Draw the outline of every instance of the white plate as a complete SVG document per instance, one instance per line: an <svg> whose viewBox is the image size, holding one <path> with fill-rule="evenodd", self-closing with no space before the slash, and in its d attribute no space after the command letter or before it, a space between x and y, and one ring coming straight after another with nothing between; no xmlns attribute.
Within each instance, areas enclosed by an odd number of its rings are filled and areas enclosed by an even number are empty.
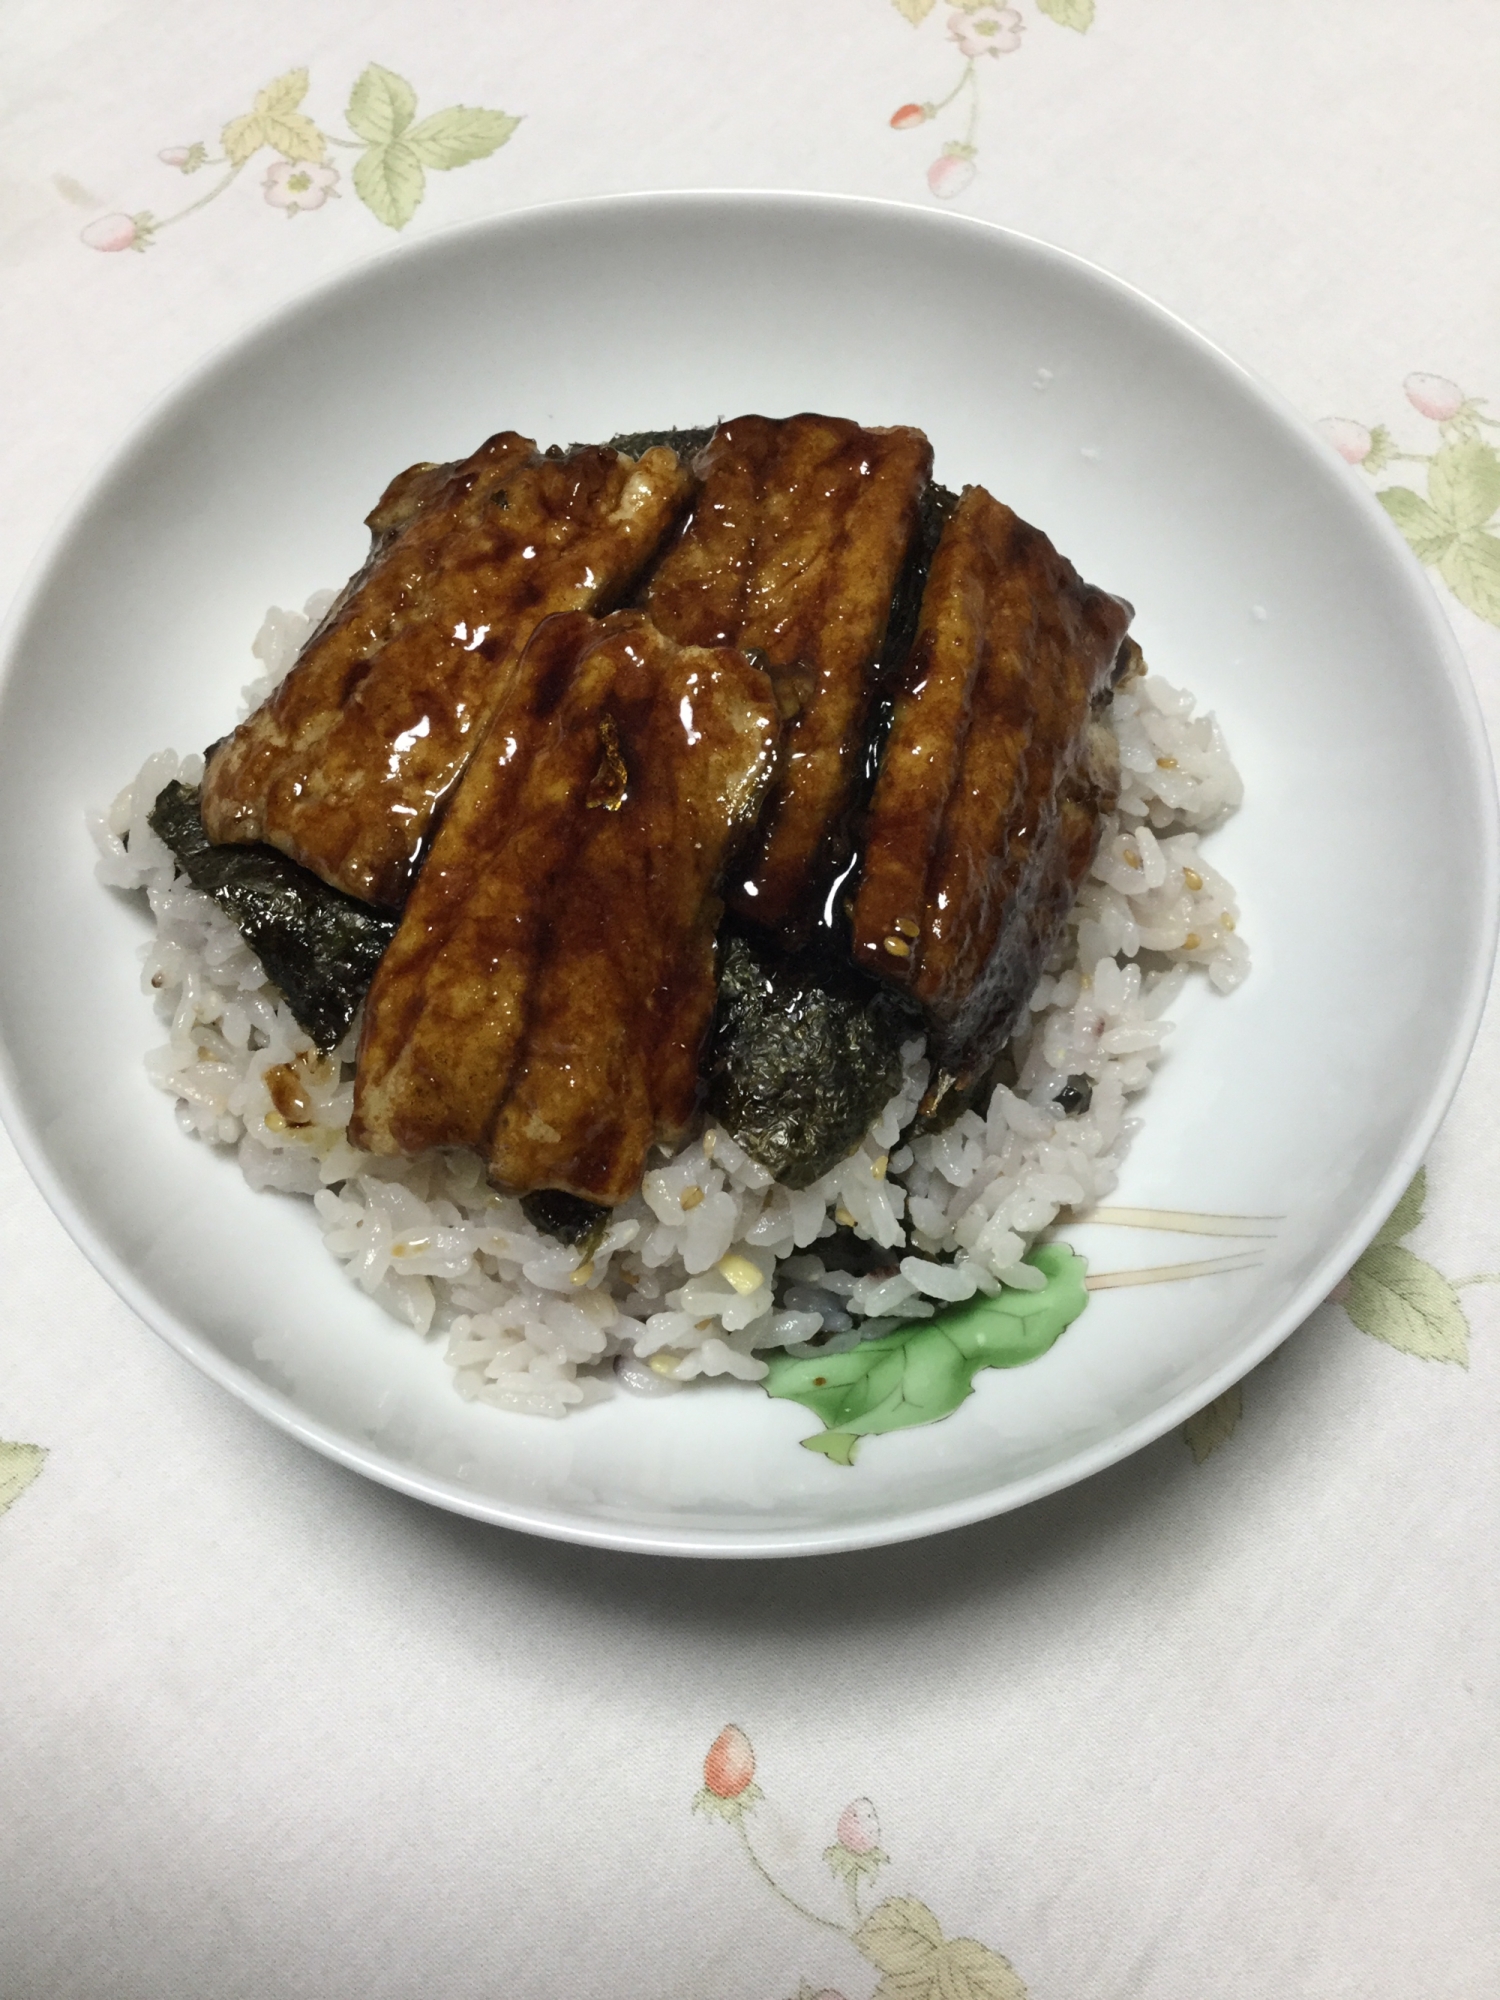
<svg viewBox="0 0 1500 2000"><path fill-rule="evenodd" d="M1410 1177L1455 1085L1474 1033L1493 950L1497 831L1485 739L1461 658L1426 582L1370 496L1282 404L1205 341L1126 286L1055 250L963 218L833 197L706 193L563 204L449 234L367 265L257 329L166 400L104 473L57 537L12 621L0 712L0 1018L9 1127L65 1226L125 1298L179 1351L274 1422L359 1471L441 1505L543 1534L635 1550L748 1556L833 1551L916 1536L999 1512L1085 1476L1156 1437L1229 1385L1298 1324L1357 1255ZM158 746L201 747L230 719L262 610L343 578L364 556L362 517L393 472L414 460L458 457L504 426L558 442L742 412L810 408L926 428L944 482L982 481L1048 532L1088 577L1132 598L1148 659L1217 709L1247 783L1247 805L1208 850L1239 886L1255 970L1239 994L1189 998L1116 1202L1285 1218L1256 1268L1184 1284L1103 1293L1041 1362L978 1378L977 1393L946 1423L870 1440L852 1470L796 1448L815 1420L754 1390L724 1385L654 1403L621 1397L555 1424L460 1402L438 1350L371 1307L325 1254L308 1204L249 1192L233 1163L184 1138L140 1064L158 1029L137 984L142 915L94 883L83 821ZM1237 1246L1092 1229L1077 1238L1098 1266L1159 1263Z"/></svg>

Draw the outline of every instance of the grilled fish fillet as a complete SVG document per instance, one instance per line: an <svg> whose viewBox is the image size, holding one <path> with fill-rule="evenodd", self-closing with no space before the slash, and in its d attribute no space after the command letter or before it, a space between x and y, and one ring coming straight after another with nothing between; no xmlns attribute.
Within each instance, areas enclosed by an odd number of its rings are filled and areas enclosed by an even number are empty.
<svg viewBox="0 0 1500 2000"><path fill-rule="evenodd" d="M671 450L650 449L636 462L605 447L576 447L567 454L539 454L532 440L503 431L460 464L415 467L399 476L369 517L373 550L273 695L210 754L202 792L203 824L215 842L267 842L353 897L399 909L406 897L438 811L464 768L540 619L561 610L607 608L630 592L689 500L691 476Z"/></svg>
<svg viewBox="0 0 1500 2000"><path fill-rule="evenodd" d="M652 1143L679 1138L695 1108L699 1057L715 1006L714 939L722 908L718 888L724 865L752 825L773 769L779 726L770 678L737 650L678 647L636 612L596 621L577 613L554 618L539 627L453 799L369 995L357 1069L352 1143L375 1154L416 1153L436 1145L471 1145L487 1153L493 1182L516 1193L550 1188L612 1206L638 1187Z"/></svg>
<svg viewBox="0 0 1500 2000"><path fill-rule="evenodd" d="M934 1068L961 1087L984 1070L1011 1032L1094 857L1102 815L1114 807L1119 757L1103 713L1132 611L1123 601L1083 582L1048 539L979 487L968 487L938 542L868 814L862 870L853 911L853 951L859 966L917 998L928 1015Z"/></svg>
<svg viewBox="0 0 1500 2000"><path fill-rule="evenodd" d="M729 902L746 920L789 937L806 929L849 851L848 821L862 769L865 726L896 586L917 532L919 505L931 473L932 451L923 433L911 428L866 429L848 420L804 413L782 421L747 415L721 425L694 463L702 483L687 525L653 572L640 600L660 629L683 644L741 646L765 656L787 727L760 830L731 886Z"/></svg>

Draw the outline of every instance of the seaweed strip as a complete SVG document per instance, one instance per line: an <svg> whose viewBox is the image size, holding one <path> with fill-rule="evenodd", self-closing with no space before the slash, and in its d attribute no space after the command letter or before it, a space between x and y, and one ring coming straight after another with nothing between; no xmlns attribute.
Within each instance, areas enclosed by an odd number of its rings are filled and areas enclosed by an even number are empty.
<svg viewBox="0 0 1500 2000"><path fill-rule="evenodd" d="M198 791L174 780L159 793L148 820L195 887L213 896L258 956L269 979L279 988L296 1020L320 1049L333 1049L347 1032L400 919L337 891L277 851L264 845L216 845L210 842L201 821Z"/></svg>
<svg viewBox="0 0 1500 2000"><path fill-rule="evenodd" d="M913 1020L903 1001L817 950L787 958L733 931L722 936L718 1009L706 1074L709 1108L746 1151L786 1186L804 1189L850 1153L900 1084L902 1044L913 1033Z"/></svg>
<svg viewBox="0 0 1500 2000"><path fill-rule="evenodd" d="M649 430L620 434L609 439L607 447L629 458L637 459L648 449L664 446L673 450L681 461L688 464L714 435L715 426L696 428Z"/></svg>
<svg viewBox="0 0 1500 2000"><path fill-rule="evenodd" d="M610 1209L562 1190L541 1188L523 1195L520 1204L524 1213L533 1226L567 1245L579 1245L586 1256L602 1237L611 1213Z"/></svg>

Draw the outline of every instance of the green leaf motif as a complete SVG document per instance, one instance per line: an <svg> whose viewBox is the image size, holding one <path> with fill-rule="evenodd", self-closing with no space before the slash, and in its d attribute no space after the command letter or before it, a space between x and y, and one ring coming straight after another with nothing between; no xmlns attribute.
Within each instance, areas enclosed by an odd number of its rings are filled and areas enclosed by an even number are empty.
<svg viewBox="0 0 1500 2000"><path fill-rule="evenodd" d="M1375 1243L1397 1242L1416 1228L1421 1221L1425 1210L1426 1190L1426 1166L1419 1168L1413 1179L1376 1235Z"/></svg>
<svg viewBox="0 0 1500 2000"><path fill-rule="evenodd" d="M406 80L378 64L370 63L353 84L345 116L351 130L371 144L384 145L401 135L411 123L416 111L416 93Z"/></svg>
<svg viewBox="0 0 1500 2000"><path fill-rule="evenodd" d="M1376 496L1421 562L1431 565L1440 562L1455 538L1454 530L1424 499L1411 489L1399 485L1381 489Z"/></svg>
<svg viewBox="0 0 1500 2000"><path fill-rule="evenodd" d="M1039 10L1053 20L1080 33L1089 31L1095 21L1095 0L1036 0Z"/></svg>
<svg viewBox="0 0 1500 2000"><path fill-rule="evenodd" d="M1202 1465L1218 1446L1232 1437L1240 1422L1243 1411L1242 1384L1236 1384L1193 1416L1183 1427L1183 1435L1196 1463Z"/></svg>
<svg viewBox="0 0 1500 2000"><path fill-rule="evenodd" d="M234 119L225 125L221 133L220 142L226 158L236 167L242 166L258 150L267 143L264 126L260 118L253 113Z"/></svg>
<svg viewBox="0 0 1500 2000"><path fill-rule="evenodd" d="M500 112L458 105L436 113L405 133L405 142L425 168L447 171L490 156L509 139L521 120Z"/></svg>
<svg viewBox="0 0 1500 2000"><path fill-rule="evenodd" d="M289 159L321 163L327 153L324 138L316 124L298 110L308 88L308 70L303 67L284 74L257 93L251 112L226 124L221 134L221 144L228 160L237 167L243 166L255 152L269 145Z"/></svg>
<svg viewBox="0 0 1500 2000"><path fill-rule="evenodd" d="M898 11L914 26L919 25L932 12L937 0L892 0Z"/></svg>
<svg viewBox="0 0 1500 2000"><path fill-rule="evenodd" d="M732 1825L736 1825L763 1800L764 1794L759 1786L752 1782L734 1797L725 1798L704 1786L694 1797L692 1811L721 1819Z"/></svg>
<svg viewBox="0 0 1500 2000"><path fill-rule="evenodd" d="M1346 1308L1352 1321L1363 1331L1393 1347L1423 1359L1468 1366L1468 1327L1457 1293L1442 1274L1396 1241L1377 1239L1352 1267Z"/></svg>
<svg viewBox="0 0 1500 2000"><path fill-rule="evenodd" d="M309 71L303 66L286 73L262 89L254 99L254 110L262 115L277 116L295 112L305 98L309 85Z"/></svg>
<svg viewBox="0 0 1500 2000"><path fill-rule="evenodd" d="M4 1513L38 1476L42 1469L47 1454L44 1448L31 1444L0 1440L0 1514Z"/></svg>
<svg viewBox="0 0 1500 2000"><path fill-rule="evenodd" d="M1440 574L1462 604L1486 622L1500 626L1500 538L1482 529L1474 528L1461 533L1444 552L1439 564Z"/></svg>
<svg viewBox="0 0 1500 2000"><path fill-rule="evenodd" d="M1500 454L1489 444L1474 436L1444 444L1431 461L1428 476L1428 497L1434 508L1454 532L1482 528L1500 507Z"/></svg>
<svg viewBox="0 0 1500 2000"><path fill-rule="evenodd" d="M422 201L425 191L425 173L420 161L404 139L396 139L388 144L369 146L354 165L353 181L357 195L381 222L396 230L403 228Z"/></svg>
<svg viewBox="0 0 1500 2000"><path fill-rule="evenodd" d="M261 120L266 143L289 160L320 164L325 160L326 146L322 133L311 119L299 113L264 114Z"/></svg>
<svg viewBox="0 0 1500 2000"><path fill-rule="evenodd" d="M1370 446L1360 468L1368 475L1374 477L1384 470L1389 462L1395 448L1395 441L1389 429L1383 425L1377 424L1370 429Z"/></svg>
<svg viewBox="0 0 1500 2000"><path fill-rule="evenodd" d="M824 1850L823 1858L831 1873L852 1892L865 1881L874 1879L882 1867L889 1864L889 1856L878 1846L864 1853L855 1853L837 1842Z"/></svg>
<svg viewBox="0 0 1500 2000"><path fill-rule="evenodd" d="M1042 1355L1087 1306L1084 1260L1064 1244L1048 1244L1031 1253L1025 1261L1043 1272L1047 1284L1037 1291L1004 1290L994 1298L982 1295L926 1320L910 1323L844 1353L800 1359L784 1354L771 1357L764 1386L771 1396L800 1402L823 1420L825 1431L802 1442L840 1464L851 1465L858 1438L937 1421L953 1412L972 1392L974 1377L981 1368L1019 1366Z"/></svg>
<svg viewBox="0 0 1500 2000"><path fill-rule="evenodd" d="M916 1898L898 1897L880 1904L859 1926L854 1935L855 1946L883 1974L873 2000L1026 2000L1026 1987L1005 1957L972 1939L945 1940L934 1914Z"/></svg>

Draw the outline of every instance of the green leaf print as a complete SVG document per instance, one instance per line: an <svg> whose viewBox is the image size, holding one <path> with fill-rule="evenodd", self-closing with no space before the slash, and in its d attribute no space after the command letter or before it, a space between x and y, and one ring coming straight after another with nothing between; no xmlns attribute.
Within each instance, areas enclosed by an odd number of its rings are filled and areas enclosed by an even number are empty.
<svg viewBox="0 0 1500 2000"><path fill-rule="evenodd" d="M927 1906L914 1897L897 1897L880 1904L859 1926L853 1936L857 1949L883 1974L873 2000L1026 2000L1026 1988L1007 1959L973 1939L944 1940L940 1924Z"/></svg>
<svg viewBox="0 0 1500 2000"><path fill-rule="evenodd" d="M907 1324L847 1352L801 1359L783 1353L770 1358L765 1388L772 1397L798 1401L822 1419L826 1430L803 1441L805 1447L843 1465L852 1464L860 1437L934 1422L950 1414L972 1393L974 1377L981 1368L1019 1366L1043 1354L1087 1305L1084 1261L1064 1244L1049 1244L1033 1251L1025 1261L1044 1273L1046 1285L1037 1291L1004 1290L994 1298L982 1295L928 1319Z"/></svg>
<svg viewBox="0 0 1500 2000"><path fill-rule="evenodd" d="M1037 0L1038 9L1058 24L1086 33L1095 21L1095 0Z"/></svg>
<svg viewBox="0 0 1500 2000"><path fill-rule="evenodd" d="M326 152L325 139L315 123L298 109L308 89L309 77L306 67L287 72L257 93L251 113L227 123L220 138L226 157L235 167L242 166L257 150L269 146L291 160L322 163Z"/></svg>
<svg viewBox="0 0 1500 2000"><path fill-rule="evenodd" d="M378 220L397 231L404 227L422 200L425 190L425 175L421 162L406 141L398 138L387 144L370 146L354 165L353 180L356 192Z"/></svg>
<svg viewBox="0 0 1500 2000"><path fill-rule="evenodd" d="M4 1513L37 1477L41 1471L47 1454L43 1448L32 1444L0 1440L0 1514Z"/></svg>
<svg viewBox="0 0 1500 2000"><path fill-rule="evenodd" d="M1443 445L1431 461L1428 476L1428 497L1434 509L1456 532L1483 527L1500 507L1500 456L1491 445L1474 436Z"/></svg>
<svg viewBox="0 0 1500 2000"><path fill-rule="evenodd" d="M499 112L459 105L438 112L404 134L406 142L426 169L450 170L487 157L507 141L520 123L519 118Z"/></svg>
<svg viewBox="0 0 1500 2000"><path fill-rule="evenodd" d="M919 25L933 10L936 0L892 0L898 11L913 25Z"/></svg>
<svg viewBox="0 0 1500 2000"><path fill-rule="evenodd" d="M1456 538L1453 528L1415 491L1400 485L1381 489L1376 496L1405 538L1419 561L1425 564L1438 563Z"/></svg>
<svg viewBox="0 0 1500 2000"><path fill-rule="evenodd" d="M1500 626L1500 538L1481 529L1470 529L1459 535L1444 552L1439 563L1440 574L1462 604L1480 618Z"/></svg>
<svg viewBox="0 0 1500 2000"><path fill-rule="evenodd" d="M1440 1272L1397 1242L1377 1239L1352 1268L1346 1308L1352 1321L1363 1331L1397 1349L1424 1359L1468 1365L1468 1327L1455 1289Z"/></svg>
<svg viewBox="0 0 1500 2000"><path fill-rule="evenodd" d="M1425 1212L1426 1186L1426 1166L1420 1167L1373 1240L1376 1244L1398 1241L1418 1226Z"/></svg>
<svg viewBox="0 0 1500 2000"><path fill-rule="evenodd" d="M383 145L400 136L410 124L416 112L416 93L407 81L379 64L369 63L353 85L345 117L352 131L371 144Z"/></svg>
<svg viewBox="0 0 1500 2000"><path fill-rule="evenodd" d="M1239 1424L1243 1411L1242 1385L1236 1384L1193 1416L1183 1427L1183 1435L1196 1463L1203 1464L1213 1451L1233 1435Z"/></svg>

